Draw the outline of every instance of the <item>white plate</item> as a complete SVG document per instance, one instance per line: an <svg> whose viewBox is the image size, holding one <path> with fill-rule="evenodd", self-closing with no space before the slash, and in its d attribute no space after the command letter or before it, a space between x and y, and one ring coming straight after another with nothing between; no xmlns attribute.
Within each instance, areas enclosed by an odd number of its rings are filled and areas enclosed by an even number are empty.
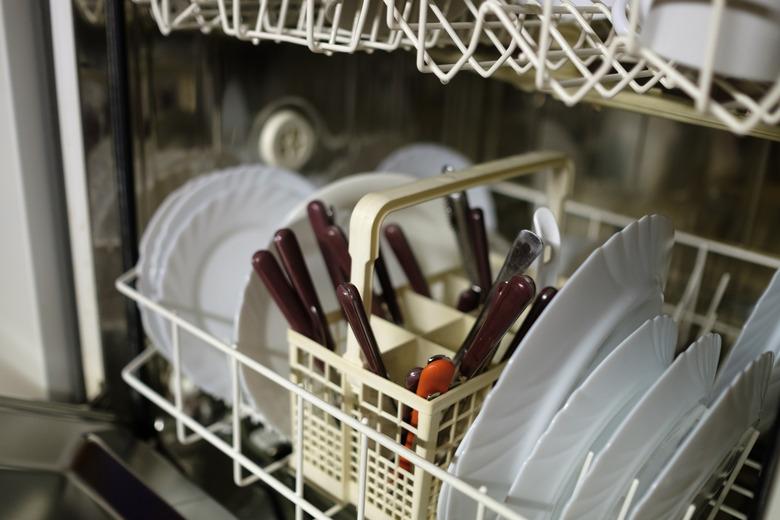
<svg viewBox="0 0 780 520"><path fill-rule="evenodd" d="M137 285L139 292L145 296L153 298L156 292L153 280L153 275L156 270L156 266L152 259L152 252L157 245L161 241L160 237L164 228L163 224L166 220L171 210L185 194L196 187L199 181L195 180L187 183L167 196L161 205L157 209L145 228L139 246L139 258L136 268L138 275ZM158 332L159 328L152 325L156 314L145 306L139 306L143 326L152 343L159 349L162 344L162 338Z"/></svg>
<svg viewBox="0 0 780 520"><path fill-rule="evenodd" d="M268 186L272 190L281 185L296 195L289 203L296 203L314 191L313 185L298 174L280 168L257 164L232 167L201 176L187 184L188 188L174 201L161 222L158 239L151 245L150 260L151 290L158 292L165 263L180 232L187 224L190 218L212 200L223 194L249 189L262 191ZM277 221L284 218L284 212L277 217ZM268 178L273 178L272 182L268 184Z"/></svg>
<svg viewBox="0 0 780 520"><path fill-rule="evenodd" d="M593 372L571 396L564 407L559 411L544 434L539 440L529 458L523 465L506 500L513 509L529 520L550 518L556 505L563 506L563 500L569 496L589 450L597 438L621 422L647 390L662 374L673 361L678 328L670 316L658 316L646 322L620 344Z"/></svg>
<svg viewBox="0 0 780 520"><path fill-rule="evenodd" d="M352 208L366 193L392 188L416 180L406 174L367 173L347 177L323 188L293 209L280 227L288 227L294 231L299 242L323 308L327 312L338 309L332 285L307 218L306 207L310 200L318 199L335 208L337 220L343 224L348 223ZM237 349L285 377L289 375L289 349L287 339L287 323L260 281L247 267L244 271L245 286L241 308L236 326ZM388 222L397 222L403 227L424 272L431 273L450 268L457 260L457 248L454 235L449 229L443 202L434 201L403 210L388 216ZM247 397L251 405L266 422L280 433L289 437L291 428L289 396L287 391L251 370L242 368L242 383ZM388 248L382 248L394 285L401 285L407 283Z"/></svg>
<svg viewBox="0 0 780 520"><path fill-rule="evenodd" d="M296 203L313 191L312 185L298 175L278 168L258 164L239 166L199 177L177 190L177 196L169 197L158 212L161 217L152 219L145 253L139 259L139 291L154 300L160 300L160 288L167 260L181 231L188 225L193 216L210 202L222 195L249 190L261 195L267 190L271 192L290 193L284 203L268 209L283 217L291 205ZM170 342L169 322L155 313L146 312L145 328L154 345L170 360L172 356L172 346ZM275 221L269 218L267 226L272 227Z"/></svg>
<svg viewBox="0 0 780 520"><path fill-rule="evenodd" d="M232 342L234 323L246 271L254 251L268 242L282 217L308 193L307 184L301 184L298 176L278 169L263 168L241 178L240 182L230 183L231 189L222 191L193 214L181 228L162 264L159 292L159 301L165 306L178 312L181 317L227 343ZM223 354L193 335L182 332L179 337L182 371L196 384L216 397L229 401L231 397L227 360ZM160 330L163 348L172 351L171 331L164 325ZM215 189L222 183L213 183Z"/></svg>
<svg viewBox="0 0 780 520"><path fill-rule="evenodd" d="M673 234L670 222L664 217L655 215L642 218L614 235L588 258L563 287L525 337L503 371L496 385L486 399L480 413L458 448L449 472L477 487L485 485L490 496L502 501L532 448L571 393L596 365L633 331L648 319L660 314L663 299L662 290ZM476 512L475 501L443 485L438 505L439 519L473 518Z"/></svg>
<svg viewBox="0 0 780 520"><path fill-rule="evenodd" d="M646 492L638 502L630 515L630 520L653 520L661 518L682 518L687 507L709 479L728 457L750 426L755 427L762 407L768 404L764 399L768 385L773 362L772 353L764 353L736 377L702 418Z"/></svg>
<svg viewBox="0 0 780 520"><path fill-rule="evenodd" d="M741 371L761 353L768 351L774 354L776 363L780 357L780 320L778 320L778 309L780 309L780 270L773 277L744 326L736 342L722 364L717 377L715 396L719 395ZM766 398L767 403L762 421L762 427L770 427L775 417L780 396L780 370L774 369Z"/></svg>
<svg viewBox="0 0 780 520"><path fill-rule="evenodd" d="M448 147L432 143L415 143L397 149L380 162L375 171L384 172L398 172L410 174L418 178L424 178L440 174L445 166L450 166L455 170L462 170L472 165L471 161L458 152ZM467 190L470 206L483 208L486 228L490 231L496 229L496 220L494 202L489 188L482 187Z"/></svg>
<svg viewBox="0 0 780 520"><path fill-rule="evenodd" d="M708 334L698 340L679 356L621 423L602 449L594 449L596 456L589 470L567 503L560 518L582 520L615 517L621 505L620 498L625 495L633 480L648 463L659 468L658 464L664 464L674 452L677 443L693 426L695 421L703 414L714 380L720 353L720 335ZM651 481L651 476L644 470L643 475Z"/></svg>

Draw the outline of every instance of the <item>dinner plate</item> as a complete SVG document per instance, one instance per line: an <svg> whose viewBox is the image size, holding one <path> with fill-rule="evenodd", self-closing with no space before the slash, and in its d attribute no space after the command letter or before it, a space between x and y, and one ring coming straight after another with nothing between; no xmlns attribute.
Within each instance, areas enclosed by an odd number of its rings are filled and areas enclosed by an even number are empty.
<svg viewBox="0 0 780 520"><path fill-rule="evenodd" d="M505 498L523 463L557 411L561 408L571 393L595 366L596 360L603 358L646 320L660 314L663 298L662 291L673 235L669 220L656 214L633 222L592 253L562 288L527 334L508 362L494 388L487 397L479 414L458 448L449 472L476 487L485 485L490 496L499 500ZM444 485L438 503L439 519L472 518L476 513L476 502Z"/></svg>
<svg viewBox="0 0 780 520"><path fill-rule="evenodd" d="M192 216L209 202L221 194L246 190L261 191L265 190L276 191L281 188L281 193L291 193L283 207L273 207L267 208L276 214L277 221L284 217L290 206L298 203L314 191L313 185L299 174L276 167L259 164L239 166L218 171L201 177L190 183L192 187L173 203L166 217L161 224L160 237L156 242L150 256L152 265L152 278L154 288L159 288L162 269L178 235Z"/></svg>
<svg viewBox="0 0 780 520"><path fill-rule="evenodd" d="M682 518L687 508L712 475L728 461L730 454L750 427L755 427L759 420L762 407L768 404L765 399L773 364L773 352L764 352L736 377L705 414L685 440L645 493L636 495L641 497L629 515L630 520L653 520L661 518Z"/></svg>
<svg viewBox="0 0 780 520"><path fill-rule="evenodd" d="M414 143L397 149L385 158L377 167L375 171L384 172L399 172L409 174L418 178L422 178L440 174L445 166L449 166L456 170L462 170L472 165L471 161L460 153L448 147L432 143ZM497 228L494 203L490 190L484 187L467 190L470 206L483 208L486 228L491 231Z"/></svg>
<svg viewBox="0 0 780 520"><path fill-rule="evenodd" d="M761 353L766 351L773 352L776 364L780 358L780 321L777 316L780 308L780 270L774 275L745 324L736 342L722 364L716 380L716 395L723 391L735 377L741 371ZM768 428L773 423L780 397L780 370L774 370L767 391L765 411L762 421L762 428Z"/></svg>
<svg viewBox="0 0 780 520"><path fill-rule="evenodd" d="M601 449L594 450L596 455L590 468L564 508L560 518L564 520L584 520L616 517L621 505L620 498L625 496L632 480L649 464L656 468L670 459L679 440L692 428L695 422L704 413L707 401L712 390L720 352L720 335L708 334L698 340L679 356L626 417ZM653 476L644 471L642 476L651 480Z"/></svg>
<svg viewBox="0 0 780 520"><path fill-rule="evenodd" d="M211 201L221 195L249 190L261 194L267 190L278 194L269 210L284 215L296 203L313 191L312 185L297 174L277 168L257 164L237 166L202 176L188 183L177 191L158 211L160 215L151 222L146 252L139 257L139 291L154 300L160 300L160 287L167 260L181 231L188 225L193 216ZM168 359L172 359L172 346L169 339L169 322L156 313L145 311L146 319L144 326L153 343ZM268 227L273 227L273 221L269 219ZM281 204L277 200L279 196L284 198Z"/></svg>
<svg viewBox="0 0 780 520"><path fill-rule="evenodd" d="M529 520L550 518L556 506L569 496L589 450L598 437L618 425L652 384L660 377L673 360L677 336L677 326L670 316L658 316L646 322L620 344L569 398L566 404L556 415L548 428L539 440L515 480L506 500L509 506Z"/></svg>
<svg viewBox="0 0 780 520"><path fill-rule="evenodd" d="M185 184L167 196L146 225L139 244L139 257L136 268L138 274L137 287L140 293L153 299L155 293L153 279L156 266L152 260L152 252L161 238L164 223L172 208L177 204L179 199L184 196L198 184L199 179ZM157 314L145 306L139 306L142 324L153 345L160 349L162 344L162 338L158 332L159 328L154 326L153 322L156 318Z"/></svg>
<svg viewBox="0 0 780 520"><path fill-rule="evenodd" d="M237 183L254 176L268 167L260 165L244 165L200 176L188 182L170 194L163 202L147 224L139 244L138 277L138 288L141 293L156 301L159 297L159 281L165 258L181 228L186 226L195 211L224 189L229 189ZM146 332L154 345L170 360L171 356L171 348L163 339L164 334L163 330L169 326L168 322L157 314L142 306L141 311L142 322ZM307 182L295 178L292 183Z"/></svg>
<svg viewBox="0 0 780 520"><path fill-rule="evenodd" d="M398 186L416 180L409 175L389 173L367 173L347 177L323 188L295 207L279 227L288 227L295 233L325 313L339 308L325 265L307 218L306 207L310 200L317 199L334 207L337 220L346 230L352 208L365 194ZM269 295L259 278L252 273L248 259L243 269L245 285L235 332L237 349L285 377L289 377L289 348L287 340L287 322ZM454 234L450 232L443 203L438 200L390 214L388 222L396 222L403 227L424 272L429 274L453 267L458 260ZM288 392L255 372L242 366L241 381L249 403L264 420L279 433L289 437L291 429L290 406ZM382 249L394 284L401 285L407 282L388 247ZM271 244L266 240L265 244L271 250Z"/></svg>
<svg viewBox="0 0 780 520"><path fill-rule="evenodd" d="M223 183L211 183L216 193L199 208L192 211L161 260L161 267L158 298L162 304L178 313L181 317L228 344L233 340L233 324L242 292L245 267L260 244L266 244L277 227L280 216L285 214L307 194L309 185L300 182L296 175L278 169L261 167ZM182 372L202 388L216 397L229 401L231 397L229 374L226 356L195 336L182 332L179 337ZM170 355L172 351L171 329L163 325L158 316L163 353Z"/></svg>

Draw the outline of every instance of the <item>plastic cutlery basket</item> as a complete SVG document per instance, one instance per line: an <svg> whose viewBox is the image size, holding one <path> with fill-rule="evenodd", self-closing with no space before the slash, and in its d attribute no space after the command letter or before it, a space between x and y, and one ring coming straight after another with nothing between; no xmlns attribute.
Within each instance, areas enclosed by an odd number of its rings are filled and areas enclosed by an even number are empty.
<svg viewBox="0 0 780 520"><path fill-rule="evenodd" d="M413 366L424 366L430 356L437 354L452 356L474 322L474 317L459 312L447 304L424 297L404 288L397 293L405 321L403 328L372 315L371 322L391 380L382 378L361 367L358 344L337 312L329 318L339 345L347 347L343 356L330 351L312 340L292 330L288 331L292 381L402 445L407 434L414 434L413 450L424 459L446 468L451 461L458 444L478 413L484 399L503 368L499 365L435 398L427 401L403 387L404 374ZM371 283L382 221L391 212L473 187L536 172L548 172L548 191L553 212L561 219L563 200L571 183L573 171L569 162L561 153L541 152L496 161L461 171L426 179L386 191L367 195L356 205L350 224L350 253L352 257L352 281L363 295L366 308L370 308ZM359 503L359 458L360 440L357 432L314 407L303 404L303 473L308 482L343 502ZM369 440L365 495L365 513L368 518L417 519L434 518L440 483L419 467L402 468L398 455ZM455 271L433 275L429 280L433 292L449 303L468 282ZM417 428L410 426L409 417L412 408L419 412Z"/></svg>

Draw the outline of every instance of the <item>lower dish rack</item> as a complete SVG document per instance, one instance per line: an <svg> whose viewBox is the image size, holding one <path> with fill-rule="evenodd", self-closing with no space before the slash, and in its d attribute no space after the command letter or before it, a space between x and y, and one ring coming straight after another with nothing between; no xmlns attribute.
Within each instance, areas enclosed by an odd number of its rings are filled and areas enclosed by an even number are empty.
<svg viewBox="0 0 780 520"><path fill-rule="evenodd" d="M296 517L328 518L349 504L354 504L359 518L436 518L436 497L443 482L477 502L477 519L489 511L509 520L524 519L504 504L488 496L484 487L478 489L446 472L458 443L479 411L479 407L503 368L501 364L430 402L407 391L401 386L361 369L296 332L289 331L291 374L289 380L176 315L175 311L145 297L132 286L137 272L129 271L115 282L119 292L159 315L170 324L172 335L173 402L169 400L141 380L137 373L159 353L151 346L124 368L122 376L129 385L175 419L178 441L185 443L203 439L232 459L234 483L240 487L260 480L296 505ZM447 306L402 288L398 293L408 316L426 315L426 321L410 327L413 333L378 319L372 319L389 371L400 375L401 370L393 370L395 357L403 357L403 367L413 359L421 365L430 355L448 353L457 348L458 334L467 332L473 317L456 312ZM238 373L247 369L290 392L293 415L293 454L263 468L242 450L241 420L253 412L242 400ZM675 235L675 249L695 250L694 268L677 303L664 305L686 332L695 327L700 335L713 330L733 342L740 328L719 321L717 312L731 277L723 272L707 311L700 314L698 298L706 265L715 257L769 270L780 268L779 259L680 232ZM200 423L184 411L179 334L192 334L229 358L233 406L229 415L232 429L231 443L216 434L225 427L222 421L208 426ZM685 519L704 508L711 519L720 512L740 519L745 515L724 503L733 492L751 500L752 494L733 484L740 472L761 470L748 456L759 434L750 428L715 475L717 485L702 491L698 500L688 508ZM563 205L568 222L578 221L594 241L604 229L619 229L631 222L630 218L567 199ZM494 192L535 206L550 202L546 193L517 184L505 182L489 186ZM457 271L450 271L430 277L431 288L445 301L467 282ZM335 505L327 510L319 509L303 495L305 481L331 496ZM289 487L273 473L288 464L295 474L294 487ZM627 514L639 482L635 481L624 498L620 519ZM403 416L413 407L422 416L417 428L413 428ZM337 336L344 339L346 330L336 314L329 317ZM404 446L404 437L412 434L417 440L412 450ZM593 457L589 455L579 475L584 475Z"/></svg>

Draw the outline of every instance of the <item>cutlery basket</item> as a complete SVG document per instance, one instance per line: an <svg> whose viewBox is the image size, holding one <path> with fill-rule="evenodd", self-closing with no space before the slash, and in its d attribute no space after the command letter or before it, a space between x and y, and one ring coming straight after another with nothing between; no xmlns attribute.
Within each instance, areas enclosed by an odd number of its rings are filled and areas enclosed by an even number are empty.
<svg viewBox="0 0 780 520"><path fill-rule="evenodd" d="M346 352L343 356L330 351L307 337L289 329L291 381L403 446L406 435L414 435L413 451L426 460L444 468L449 466L458 445L475 419L487 394L503 368L501 364L431 400L421 398L403 386L406 373L414 366L424 366L431 355L442 354L452 357L476 319L452 308L459 292L470 283L456 271L448 271L429 277L429 284L438 301L417 294L407 288L399 289L398 297L404 319L404 328L372 315L370 320L391 380L382 378L363 368L354 339L338 313L331 315L331 324L341 347L346 342ZM371 282L381 223L387 213L471 187L535 171L544 171L544 163L520 172L509 161L503 170L499 161L483 171L477 168L466 174L460 172L365 196L355 208L350 225L350 251L353 267L351 280L361 292L366 308L370 308ZM359 466L361 438L355 430L306 402L303 406L302 441L303 474L307 481L341 501L358 505L361 501ZM419 467L402 468L400 456L369 439L366 465L365 514L370 519L434 519L441 482ZM570 183L569 170L552 168L550 179L551 207L560 215L562 201ZM297 437L297 400L293 397L293 435ZM416 428L409 423L412 408L420 414ZM509 333L497 353L497 360L513 335Z"/></svg>
<svg viewBox="0 0 780 520"><path fill-rule="evenodd" d="M499 375L503 365L495 366L485 373L430 401L424 399L403 387L403 377L412 366L424 366L428 357L437 354L452 355L475 319L407 290L398 295L406 315L419 317L415 325L428 330L415 333L374 316L370 318L391 380L384 379L332 352L303 335L289 330L291 380L305 389L401 444L407 431L415 436L413 450L423 458L443 467L448 466L458 444L475 418L487 393ZM358 467L360 440L358 433L315 407L303 404L303 473L308 481L339 500L356 504L359 500L359 471ZM417 519L434 518L440 482L419 468L403 469L396 454L369 440L365 500L367 518ZM336 336L344 342L346 326L342 321L335 321ZM411 408L419 412L417 428L408 424Z"/></svg>

